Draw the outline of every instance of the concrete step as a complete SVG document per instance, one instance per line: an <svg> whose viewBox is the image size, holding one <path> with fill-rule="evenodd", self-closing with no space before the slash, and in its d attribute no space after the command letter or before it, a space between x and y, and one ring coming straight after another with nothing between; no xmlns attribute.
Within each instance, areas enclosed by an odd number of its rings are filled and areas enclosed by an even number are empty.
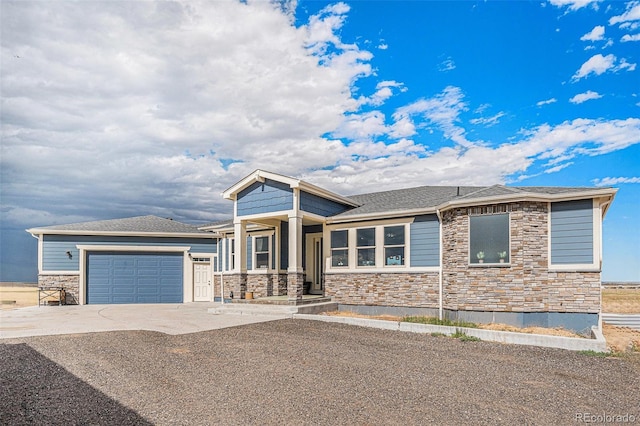
<svg viewBox="0 0 640 426"><path fill-rule="evenodd" d="M315 303L299 305L260 304L231 303L208 309L208 313L216 314L258 315L267 315L287 317L291 317L295 314L301 313L308 314L315 314L324 312L337 310L337 302L322 302L320 303Z"/></svg>

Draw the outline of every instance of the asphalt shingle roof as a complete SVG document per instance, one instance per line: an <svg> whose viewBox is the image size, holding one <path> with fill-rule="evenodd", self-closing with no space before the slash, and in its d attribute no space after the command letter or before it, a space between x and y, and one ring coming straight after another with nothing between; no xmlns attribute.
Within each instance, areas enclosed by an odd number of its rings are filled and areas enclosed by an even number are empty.
<svg viewBox="0 0 640 426"><path fill-rule="evenodd" d="M458 200L470 200L497 197L516 194L539 194L548 195L591 191L595 188L581 187L512 187L501 185L495 185L487 187L459 186L425 186L372 193L348 196L361 206L339 214L333 217L344 218L352 216L408 210L434 208L449 201Z"/></svg>
<svg viewBox="0 0 640 426"><path fill-rule="evenodd" d="M407 210L434 207L451 200L457 197L462 196L475 192L485 187L451 186L423 186L419 187L394 190L350 196L349 197L361 206L334 216L336 217L345 217L364 214L379 213L389 211Z"/></svg>
<svg viewBox="0 0 640 426"><path fill-rule="evenodd" d="M142 216L119 219L86 222L52 226L37 228L38 230L51 231L67 231L108 232L157 233L206 234L206 232L198 230L197 226L191 225L168 219L152 215Z"/></svg>

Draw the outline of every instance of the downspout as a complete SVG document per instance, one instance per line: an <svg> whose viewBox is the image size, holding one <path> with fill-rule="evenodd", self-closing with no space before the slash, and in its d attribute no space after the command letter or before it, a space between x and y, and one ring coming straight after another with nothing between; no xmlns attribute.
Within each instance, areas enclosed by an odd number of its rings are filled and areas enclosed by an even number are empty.
<svg viewBox="0 0 640 426"><path fill-rule="evenodd" d="M600 211L601 211L599 227L599 234L600 232L599 241L600 246L599 249L599 257L600 255L599 264L599 268L602 272L603 256L603 226L604 216L611 203L613 202L613 196L610 196L608 200L600 204ZM599 308L598 319L598 328L601 332L603 328L602 319L602 280L600 276Z"/></svg>
<svg viewBox="0 0 640 426"><path fill-rule="evenodd" d="M443 228L442 223L442 217L441 212L437 208L436 213L439 223L439 233L440 237L439 252L439 286L438 315L440 320L443 320L443 236L442 232Z"/></svg>

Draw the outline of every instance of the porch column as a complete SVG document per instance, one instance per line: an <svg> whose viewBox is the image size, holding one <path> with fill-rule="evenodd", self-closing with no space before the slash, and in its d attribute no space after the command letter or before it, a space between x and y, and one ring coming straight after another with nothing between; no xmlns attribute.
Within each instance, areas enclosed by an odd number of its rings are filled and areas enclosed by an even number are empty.
<svg viewBox="0 0 640 426"><path fill-rule="evenodd" d="M233 292L233 299L244 299L247 285L247 272L246 268L247 262L246 258L247 254L246 243L247 239L246 230L246 221L239 220L237 219L234 223L234 253L235 261L234 259L233 279L228 289Z"/></svg>
<svg viewBox="0 0 640 426"><path fill-rule="evenodd" d="M288 220L289 228L289 237L288 258L287 285L288 303L293 305L297 304L302 300L304 281L304 271L302 265L302 249L303 245L302 222L302 216L294 214L289 216Z"/></svg>

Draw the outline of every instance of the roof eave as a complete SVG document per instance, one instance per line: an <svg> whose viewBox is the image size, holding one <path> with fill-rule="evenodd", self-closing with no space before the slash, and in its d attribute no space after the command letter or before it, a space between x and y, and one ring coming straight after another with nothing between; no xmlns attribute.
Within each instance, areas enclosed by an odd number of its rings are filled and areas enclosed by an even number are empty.
<svg viewBox="0 0 640 426"><path fill-rule="evenodd" d="M527 192L523 193L505 194L500 196L482 197L472 199L454 200L446 202L436 206L414 209L387 211L345 216L335 216L327 218L327 224L333 224L371 220L378 220L424 214L432 214L458 207L462 207L510 202L527 201L550 202L569 201L590 198L605 197L610 198L609 203L610 203L618 190L614 188L604 188L587 191L575 192L570 192L558 194L542 194Z"/></svg>
<svg viewBox="0 0 640 426"><path fill-rule="evenodd" d="M126 231L122 232L116 231L101 231L79 230L57 230L42 228L33 228L25 230L33 235L75 235L104 236L128 236L151 237L162 237L185 238L201 238L205 239L210 238L216 238L219 236L216 233L202 232L189 233L185 232L138 232Z"/></svg>
<svg viewBox="0 0 640 426"><path fill-rule="evenodd" d="M222 194L223 198L230 200L235 200L238 193L252 184L256 182L260 182L263 183L267 179L278 181L290 185L292 188L297 186L301 182L297 179L258 169L253 172L226 190Z"/></svg>
<svg viewBox="0 0 640 426"><path fill-rule="evenodd" d="M222 193L223 199L236 200L238 193L252 184L256 182L264 183L266 179L272 180L286 184L291 188L297 188L318 196L329 199L333 201L353 207L357 207L360 205L348 198L312 184L305 182L301 180L278 174L258 169Z"/></svg>
<svg viewBox="0 0 640 426"><path fill-rule="evenodd" d="M482 205L498 203L524 201L553 202L578 200L581 199L603 197L613 197L618 190L614 188L604 188L585 191L579 191L554 194L548 194L528 192L523 192L511 194L505 194L498 196L471 198L467 198L460 200L452 200L442 204L436 208L441 211L457 207L463 207L471 205Z"/></svg>

